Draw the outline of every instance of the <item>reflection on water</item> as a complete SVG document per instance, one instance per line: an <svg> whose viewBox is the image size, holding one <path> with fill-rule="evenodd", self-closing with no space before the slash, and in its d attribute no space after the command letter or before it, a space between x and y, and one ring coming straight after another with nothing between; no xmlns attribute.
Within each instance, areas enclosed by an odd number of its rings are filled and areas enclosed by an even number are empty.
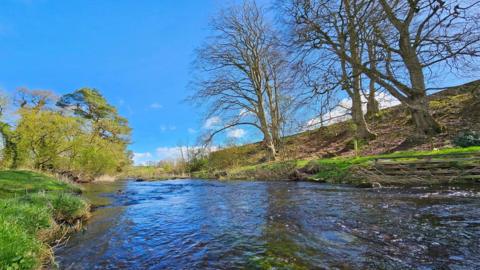
<svg viewBox="0 0 480 270"><path fill-rule="evenodd" d="M299 182L268 182L185 180L172 180L156 182L129 182L89 186L91 197L98 200L100 192L110 192L103 195L111 199L111 205L97 209L86 231L73 235L66 245L55 252L61 269L267 269L272 266L281 269L469 269L480 268L480 188L446 189L358 189L349 187Z"/></svg>

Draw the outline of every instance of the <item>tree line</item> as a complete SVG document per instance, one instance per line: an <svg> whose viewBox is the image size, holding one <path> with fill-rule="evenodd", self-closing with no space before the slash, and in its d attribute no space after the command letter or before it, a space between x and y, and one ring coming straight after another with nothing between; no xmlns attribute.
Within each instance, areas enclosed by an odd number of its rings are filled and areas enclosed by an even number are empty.
<svg viewBox="0 0 480 270"><path fill-rule="evenodd" d="M0 109L0 113L5 114L7 107L13 107L17 118L14 124L2 122L0 131L3 141L1 165L5 168L18 169L34 169L63 175L77 181L88 181L105 174L115 175L122 171L125 166L131 164L131 154L127 149L130 139L131 130L126 119L120 116L115 107L109 104L98 90L90 88L82 88L59 97L52 92L43 90L31 90L21 87L12 98L3 97Z"/></svg>
<svg viewBox="0 0 480 270"><path fill-rule="evenodd" d="M428 79L442 72L460 74L479 67L475 62L480 53L480 1L438 0L410 0L406 1L366 0L278 0L273 3L273 14L253 1L246 0L241 4L221 10L211 22L212 34L197 51L194 64L195 78L191 83L195 93L189 98L192 102L207 108L206 117L221 116L223 125L210 130L202 139L208 144L217 134L236 126L250 126L260 131L263 144L268 151L271 159L276 159L286 124L292 120L294 113L318 99L326 100L335 95L345 95L352 101L349 110L355 128L356 139L369 140L376 136L369 128L366 119L375 117L379 110L378 91L384 91L398 100L408 109L415 131L411 139L421 140L441 132L442 128L432 116L428 102ZM330 110L325 103L320 103L320 111Z"/></svg>

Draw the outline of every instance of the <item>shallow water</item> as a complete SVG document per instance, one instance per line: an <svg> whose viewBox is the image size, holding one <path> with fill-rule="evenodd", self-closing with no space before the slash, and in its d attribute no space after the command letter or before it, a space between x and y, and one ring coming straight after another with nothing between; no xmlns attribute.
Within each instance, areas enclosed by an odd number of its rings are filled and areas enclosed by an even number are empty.
<svg viewBox="0 0 480 270"><path fill-rule="evenodd" d="M87 186L87 194L96 204L100 204L85 231L74 234L64 246L56 250L56 259L61 269L267 269L271 266L286 269L480 269L480 188L474 187L424 189L359 189L350 187L301 182L274 182L187 180L171 180L155 182L126 182Z"/></svg>

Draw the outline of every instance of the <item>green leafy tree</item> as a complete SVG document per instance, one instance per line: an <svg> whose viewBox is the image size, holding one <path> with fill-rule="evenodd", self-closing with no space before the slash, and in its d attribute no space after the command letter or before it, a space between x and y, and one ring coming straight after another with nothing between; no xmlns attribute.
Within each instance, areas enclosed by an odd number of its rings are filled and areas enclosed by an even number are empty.
<svg viewBox="0 0 480 270"><path fill-rule="evenodd" d="M105 174L116 174L120 172L131 163L131 153L127 149L131 130L126 119L120 116L115 108L107 102L103 96L95 89L84 88L58 98L50 91L31 90L23 89L19 90L14 102L18 107L19 118L14 129L6 123L0 122L0 132L3 138L2 166L29 168L63 174L78 180L88 181ZM1 102L0 115L5 106Z"/></svg>
<svg viewBox="0 0 480 270"><path fill-rule="evenodd" d="M77 118L65 116L55 111L44 111L26 108L23 108L19 110L20 118L16 130L16 143L18 154L18 158L21 166L31 167L42 170L52 170L64 167L72 157L74 148L77 138L82 136L81 122Z"/></svg>
<svg viewBox="0 0 480 270"><path fill-rule="evenodd" d="M84 128L88 135L84 137L75 159L73 163L76 171L85 177L94 177L103 174L110 174L122 171L123 168L131 163L131 155L126 148L130 141L130 136L131 130L126 119L120 116L116 108L108 103L98 90L89 88L82 88L72 93L63 96L57 101L57 106L66 110L71 110L75 116L81 118L84 122Z"/></svg>
<svg viewBox="0 0 480 270"><path fill-rule="evenodd" d="M115 142L128 143L131 130L128 126L128 122L124 117L119 116L117 110L105 100L98 90L90 88L82 88L72 93L62 96L57 103L59 107L72 110L75 114L91 122L92 134L94 136L98 136Z"/></svg>

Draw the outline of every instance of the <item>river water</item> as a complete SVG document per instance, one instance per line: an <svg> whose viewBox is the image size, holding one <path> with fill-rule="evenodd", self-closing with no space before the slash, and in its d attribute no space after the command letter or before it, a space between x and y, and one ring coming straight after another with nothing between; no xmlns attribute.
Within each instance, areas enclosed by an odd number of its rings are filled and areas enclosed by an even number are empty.
<svg viewBox="0 0 480 270"><path fill-rule="evenodd" d="M130 181L86 186L86 194L98 207L84 231L72 235L67 243L55 251L58 266L62 269L271 269L370 269L480 269L480 187L395 189L361 189L343 186L300 182L225 181L203 180L169 180L154 182L140 182Z"/></svg>

